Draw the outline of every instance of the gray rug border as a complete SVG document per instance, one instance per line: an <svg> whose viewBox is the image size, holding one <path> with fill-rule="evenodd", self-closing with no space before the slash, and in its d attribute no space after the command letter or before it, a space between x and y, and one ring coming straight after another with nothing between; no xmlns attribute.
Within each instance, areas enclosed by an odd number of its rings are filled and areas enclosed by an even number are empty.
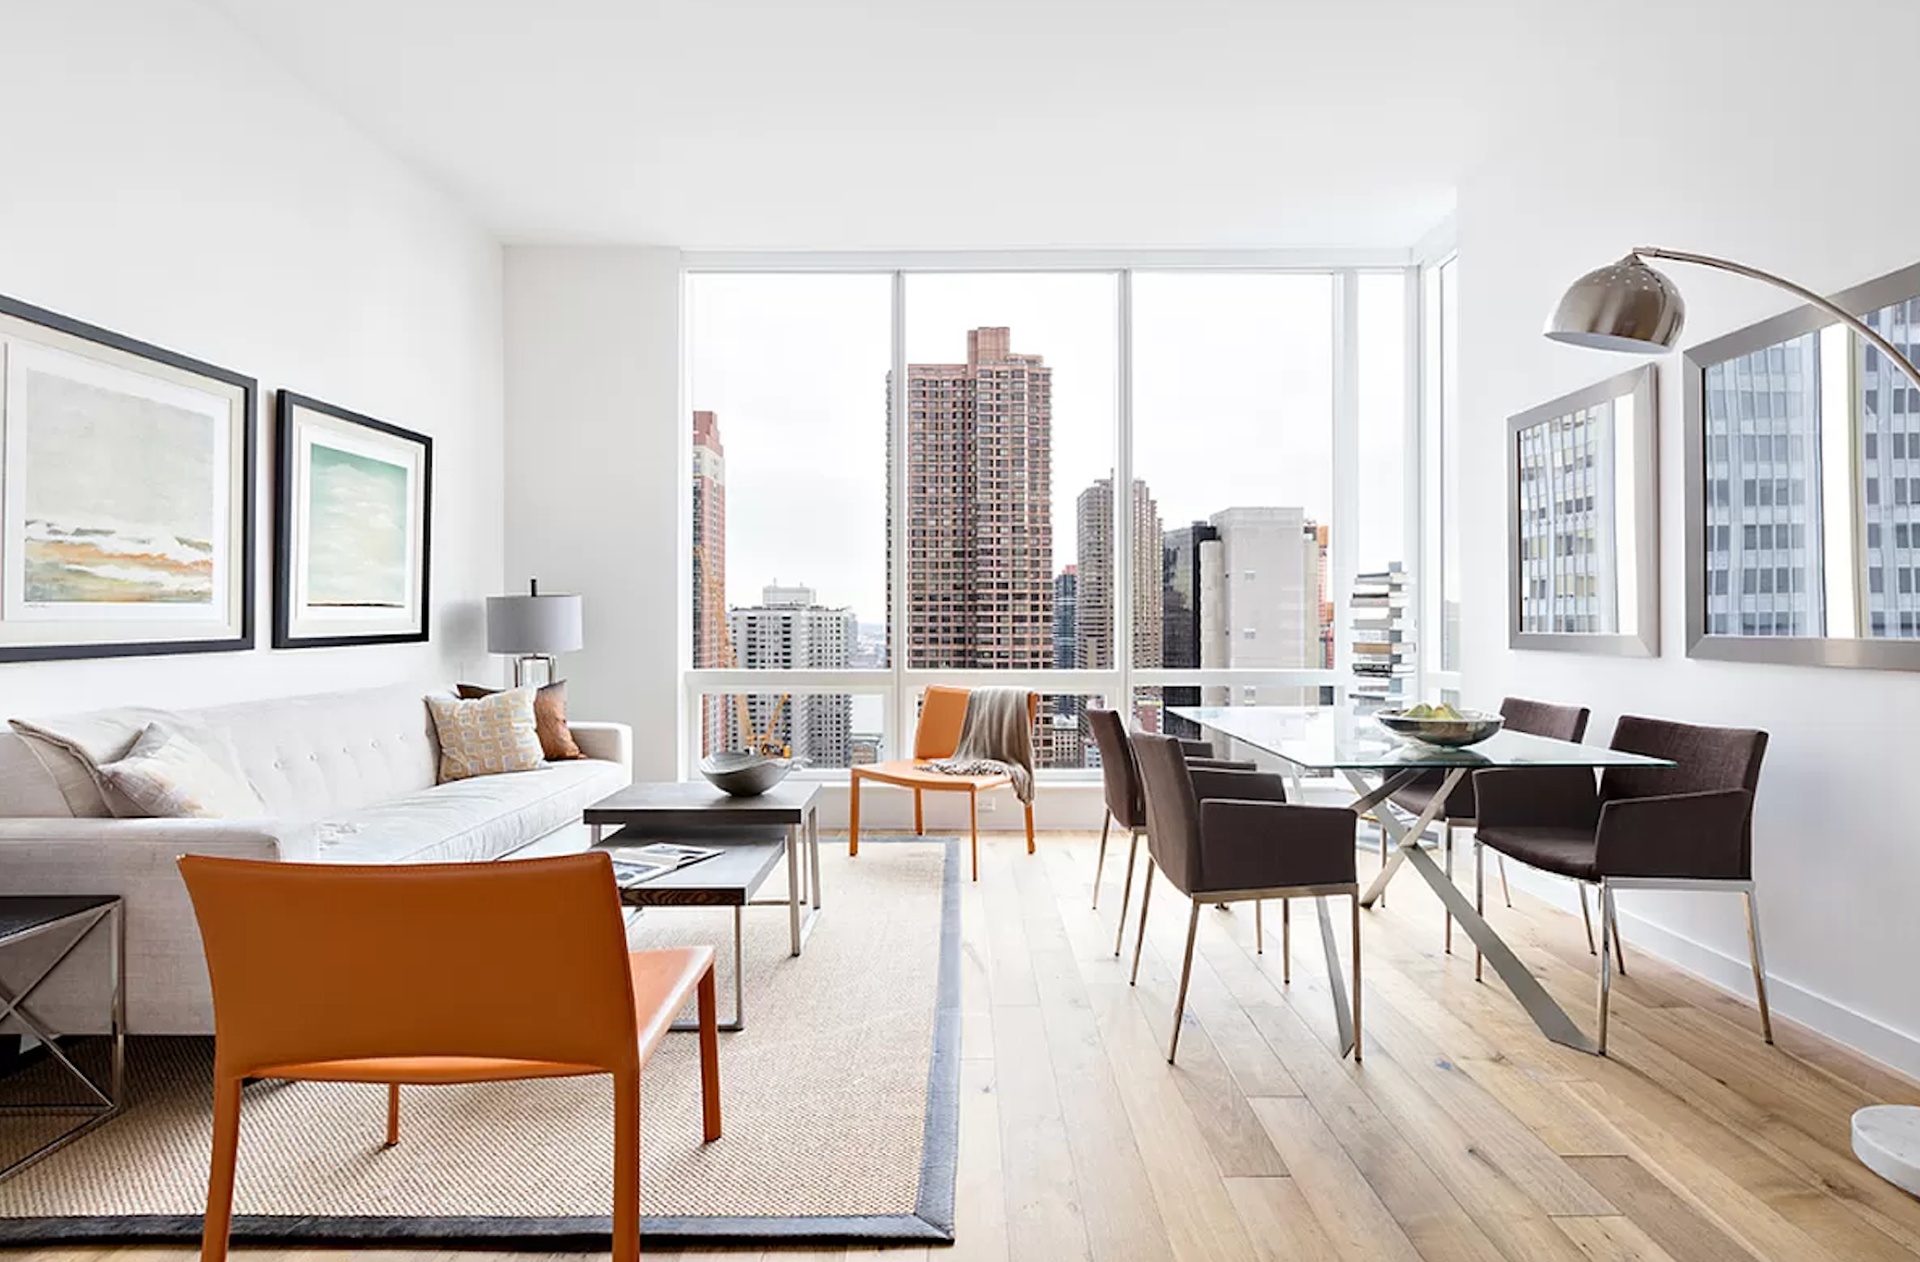
<svg viewBox="0 0 1920 1262"><path fill-rule="evenodd" d="M821 1246L886 1243L947 1245L953 1243L958 1156L961 1052L961 837L950 834L945 841L933 1040L929 1064L922 1164L914 1214L859 1216L687 1216L642 1218L642 1239L646 1245L702 1246L752 1241ZM604 1248L612 1230L608 1216L497 1217L483 1216L314 1216L240 1215L233 1220L233 1244L470 1246L527 1251L596 1251ZM122 1216L0 1217L0 1245L37 1243L108 1244L165 1243L198 1244L203 1224L198 1215L126 1215ZM938 843L940 836L894 835L863 837L863 844Z"/></svg>

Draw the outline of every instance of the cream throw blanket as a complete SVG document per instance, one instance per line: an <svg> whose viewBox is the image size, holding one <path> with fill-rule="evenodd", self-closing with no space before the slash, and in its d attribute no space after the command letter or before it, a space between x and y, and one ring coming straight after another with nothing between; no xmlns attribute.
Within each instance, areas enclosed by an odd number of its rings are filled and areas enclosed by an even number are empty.
<svg viewBox="0 0 1920 1262"><path fill-rule="evenodd" d="M1008 775L1018 798L1024 803L1032 802L1034 787L1034 755L1026 689L1009 687L975 688L969 695L958 744L952 757L930 761L928 767L940 773L959 776Z"/></svg>

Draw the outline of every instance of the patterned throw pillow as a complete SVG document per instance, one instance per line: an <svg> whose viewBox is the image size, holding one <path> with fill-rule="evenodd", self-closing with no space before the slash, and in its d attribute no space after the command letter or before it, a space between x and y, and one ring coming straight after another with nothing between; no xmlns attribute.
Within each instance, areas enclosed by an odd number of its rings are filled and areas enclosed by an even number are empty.
<svg viewBox="0 0 1920 1262"><path fill-rule="evenodd" d="M100 779L151 818L243 818L263 816L267 811L255 790L200 747L158 723L148 724L123 758L97 766Z"/></svg>
<svg viewBox="0 0 1920 1262"><path fill-rule="evenodd" d="M536 769L545 762L534 715L535 688L524 686L473 700L431 695L427 699L435 724L441 751L438 780L443 783L479 776Z"/></svg>
<svg viewBox="0 0 1920 1262"><path fill-rule="evenodd" d="M566 681L562 680L538 687L534 709L537 730L544 755L548 761L579 760L588 757L579 748L570 731L567 720L567 704ZM501 690L470 684L458 684L456 694L463 699L475 699L494 695Z"/></svg>

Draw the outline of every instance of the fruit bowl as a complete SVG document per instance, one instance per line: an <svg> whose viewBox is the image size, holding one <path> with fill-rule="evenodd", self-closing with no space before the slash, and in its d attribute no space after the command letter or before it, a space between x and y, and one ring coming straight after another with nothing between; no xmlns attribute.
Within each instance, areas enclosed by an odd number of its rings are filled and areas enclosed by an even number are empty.
<svg viewBox="0 0 1920 1262"><path fill-rule="evenodd" d="M766 792L784 780L792 768L792 760L772 757L745 751L725 751L703 758L699 765L700 772L709 782L729 795L743 797L755 796Z"/></svg>
<svg viewBox="0 0 1920 1262"><path fill-rule="evenodd" d="M1500 714L1475 711L1460 711L1436 717L1412 715L1402 710L1384 710L1376 713L1375 717L1382 727L1398 738L1436 746L1455 748L1471 746L1486 740L1502 729L1505 720Z"/></svg>

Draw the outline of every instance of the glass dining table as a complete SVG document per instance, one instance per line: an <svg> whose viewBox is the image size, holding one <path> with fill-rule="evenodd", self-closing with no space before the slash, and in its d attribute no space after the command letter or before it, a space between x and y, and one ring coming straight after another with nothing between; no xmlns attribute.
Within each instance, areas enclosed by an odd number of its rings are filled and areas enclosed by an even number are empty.
<svg viewBox="0 0 1920 1262"><path fill-rule="evenodd" d="M1305 801L1302 780L1307 774L1343 777L1357 794L1351 805L1357 814L1373 811L1392 843L1385 863L1361 897L1361 906L1372 908L1401 868L1410 866L1435 890L1450 913L1549 1040L1598 1055L1598 1043L1580 1030L1420 843L1460 779L1481 768L1551 767L1672 766L1670 761L1602 747L1503 730L1469 749L1430 746L1393 737L1372 718L1341 707L1253 706L1172 706L1166 711L1240 743L1257 756L1278 762L1296 800ZM1426 808L1407 822L1386 807L1388 798L1426 773L1443 775ZM1332 943L1332 920L1323 900L1319 901L1323 940ZM1350 1026L1341 1021L1341 1037L1351 1040Z"/></svg>

